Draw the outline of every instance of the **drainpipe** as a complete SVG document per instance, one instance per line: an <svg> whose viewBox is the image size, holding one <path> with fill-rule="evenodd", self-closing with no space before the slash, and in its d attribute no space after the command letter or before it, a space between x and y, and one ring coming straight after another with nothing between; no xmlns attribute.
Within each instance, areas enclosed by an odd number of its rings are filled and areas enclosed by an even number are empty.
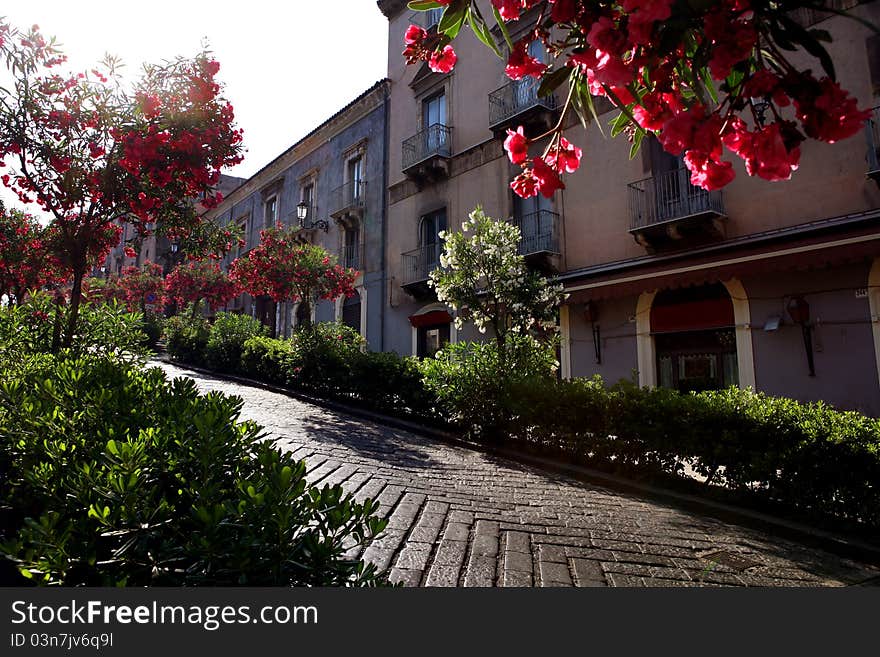
<svg viewBox="0 0 880 657"><path fill-rule="evenodd" d="M387 263L388 199L390 133L389 119L390 101L389 87L390 82L386 82L384 90L383 125L384 136L383 141L383 173L382 198L381 233L382 237L381 244L381 286L382 290L380 312L380 351L385 351L385 330L387 275Z"/></svg>

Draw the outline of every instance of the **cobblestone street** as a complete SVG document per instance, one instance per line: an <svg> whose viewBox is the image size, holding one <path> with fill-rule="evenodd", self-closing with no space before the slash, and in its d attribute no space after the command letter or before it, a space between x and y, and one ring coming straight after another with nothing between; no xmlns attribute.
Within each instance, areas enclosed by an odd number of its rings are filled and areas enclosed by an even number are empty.
<svg viewBox="0 0 880 657"><path fill-rule="evenodd" d="M202 391L217 390L244 398L243 418L255 420L298 457L306 459L311 483L341 484L359 498L375 497L390 520L386 532L363 552L363 557L391 571L392 579L410 586L832 586L856 584L879 576L877 569L759 531L613 490L314 406L271 391L231 383L162 363L161 367L171 376L193 377Z"/></svg>

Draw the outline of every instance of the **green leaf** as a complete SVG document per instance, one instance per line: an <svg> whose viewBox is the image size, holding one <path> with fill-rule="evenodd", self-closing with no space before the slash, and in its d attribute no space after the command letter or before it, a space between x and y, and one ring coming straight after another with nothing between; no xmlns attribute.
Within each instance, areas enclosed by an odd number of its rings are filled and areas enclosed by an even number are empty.
<svg viewBox="0 0 880 657"><path fill-rule="evenodd" d="M508 49L512 51L514 47L512 40L506 26L505 22L501 16L499 11L493 4L493 12L496 22L496 23L501 31Z"/></svg>
<svg viewBox="0 0 880 657"><path fill-rule="evenodd" d="M496 43L492 34L481 15L477 12L468 10L467 19L472 31L477 38L488 47L501 59L502 54Z"/></svg>
<svg viewBox="0 0 880 657"><path fill-rule="evenodd" d="M407 4L408 8L415 11L426 11L432 9L438 8L442 6L440 3L435 0L413 0Z"/></svg>
<svg viewBox="0 0 880 657"><path fill-rule="evenodd" d="M541 83L536 94L540 97L548 97L567 79L571 76L573 69L566 67L562 67L544 75Z"/></svg>
<svg viewBox="0 0 880 657"><path fill-rule="evenodd" d="M444 11L437 28L438 32L444 34L450 39L456 38L464 22L468 12L468 5L467 0L457 0L452 4L448 5Z"/></svg>
<svg viewBox="0 0 880 657"><path fill-rule="evenodd" d="M632 146L630 150L629 159L632 160L638 153L640 149L643 140L646 134L646 131L640 128L638 128L635 133Z"/></svg>
<svg viewBox="0 0 880 657"><path fill-rule="evenodd" d="M622 113L620 113L610 122L611 130L611 137L613 138L618 136L625 128L630 122L628 118Z"/></svg>

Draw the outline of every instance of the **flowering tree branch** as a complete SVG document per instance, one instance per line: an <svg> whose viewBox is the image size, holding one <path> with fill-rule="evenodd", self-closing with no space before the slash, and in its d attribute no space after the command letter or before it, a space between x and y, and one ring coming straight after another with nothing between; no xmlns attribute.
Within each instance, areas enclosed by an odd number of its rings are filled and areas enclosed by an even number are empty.
<svg viewBox="0 0 880 657"><path fill-rule="evenodd" d="M584 125L597 117L595 98L603 97L620 112L611 125L611 135L625 134L631 143L630 157L634 157L645 137L653 134L668 153L682 157L693 184L712 191L728 185L736 176L724 148L743 159L748 174L772 181L789 179L800 163L800 146L807 138L832 143L860 133L869 115L837 82L833 61L823 45L832 39L827 30L805 28L792 17L793 10L806 9L844 13L822 0L491 0L493 15L509 51L505 72L511 80L532 79L541 97L567 85L567 99L559 123L547 134L528 137L521 128L509 131L505 146L511 161L523 169L510 185L519 196L550 195L564 186L562 176L578 169L582 152L561 136L567 112L574 112ZM412 25L406 32L404 55L409 63L426 60L434 71L449 72L457 59L450 44L466 24L492 51L501 54L476 0L419 0L409 3L410 9L425 11L443 7L443 17L434 33ZM791 52L805 51L824 70L822 77L792 63ZM524 35L513 43L506 24L528 22ZM528 145L550 137L541 156L528 158ZM545 62L529 54L529 45L539 41L549 58Z"/></svg>

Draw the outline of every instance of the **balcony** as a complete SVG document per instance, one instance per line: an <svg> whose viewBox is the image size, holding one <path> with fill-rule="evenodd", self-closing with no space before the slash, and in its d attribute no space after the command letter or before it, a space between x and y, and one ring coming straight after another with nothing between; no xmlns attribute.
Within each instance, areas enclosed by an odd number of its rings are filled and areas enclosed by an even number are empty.
<svg viewBox="0 0 880 657"><path fill-rule="evenodd" d="M539 97L537 93L539 85L532 79L511 82L489 94L489 126L491 130L498 132L516 125L550 127L557 105L555 96Z"/></svg>
<svg viewBox="0 0 880 657"><path fill-rule="evenodd" d="M435 179L448 175L448 164L451 157L451 128L442 124L434 124L402 142L402 169L404 174L411 178L418 180Z"/></svg>
<svg viewBox="0 0 880 657"><path fill-rule="evenodd" d="M559 214L548 210L541 210L513 218L509 221L520 230L521 238L518 248L518 254L524 256L530 264L541 266L550 264L550 258L560 254L559 243Z"/></svg>
<svg viewBox="0 0 880 657"><path fill-rule="evenodd" d="M629 231L638 242L650 250L668 243L684 239L699 240L715 239L723 236L723 221L725 215L721 191L707 191L690 184L688 169L683 168L655 175L628 185L628 198L631 224Z"/></svg>
<svg viewBox="0 0 880 657"><path fill-rule="evenodd" d="M880 185L880 107L875 107L872 111L872 115L866 125L867 155L866 155L868 167L867 176L876 182Z"/></svg>
<svg viewBox="0 0 880 657"><path fill-rule="evenodd" d="M442 245L438 244L430 244L402 254L403 275L402 288L418 300L429 298L433 295L433 290L428 285L429 274L439 266L439 262Z"/></svg>
<svg viewBox="0 0 880 657"><path fill-rule="evenodd" d="M347 183L331 191L330 198L331 217L339 221L362 219L366 201L366 181L356 180Z"/></svg>
<svg viewBox="0 0 880 657"><path fill-rule="evenodd" d="M355 243L347 245L342 248L342 263L343 267L360 270L359 244Z"/></svg>

